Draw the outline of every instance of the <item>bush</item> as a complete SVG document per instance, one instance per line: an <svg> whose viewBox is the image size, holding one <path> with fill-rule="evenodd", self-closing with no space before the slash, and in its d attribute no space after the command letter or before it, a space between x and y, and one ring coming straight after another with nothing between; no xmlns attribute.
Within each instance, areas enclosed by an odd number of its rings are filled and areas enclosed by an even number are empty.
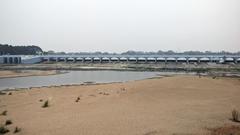
<svg viewBox="0 0 240 135"><path fill-rule="evenodd" d="M0 134L4 134L9 132L9 130L4 126L0 126Z"/></svg>
<svg viewBox="0 0 240 135"><path fill-rule="evenodd" d="M7 110L4 111L0 114L6 116L7 114Z"/></svg>
<svg viewBox="0 0 240 135"><path fill-rule="evenodd" d="M75 102L79 102L80 98L81 97L77 97L77 100L76 98Z"/></svg>
<svg viewBox="0 0 240 135"><path fill-rule="evenodd" d="M49 100L45 101L42 107L44 108L49 107L49 101L47 101Z"/></svg>
<svg viewBox="0 0 240 135"><path fill-rule="evenodd" d="M17 133L21 131L21 128L15 127L14 133Z"/></svg>
<svg viewBox="0 0 240 135"><path fill-rule="evenodd" d="M12 121L10 120L6 120L5 125L11 125L12 123Z"/></svg>
<svg viewBox="0 0 240 135"><path fill-rule="evenodd" d="M234 109L233 111L232 109L232 120L235 122L239 122L239 112L238 111Z"/></svg>

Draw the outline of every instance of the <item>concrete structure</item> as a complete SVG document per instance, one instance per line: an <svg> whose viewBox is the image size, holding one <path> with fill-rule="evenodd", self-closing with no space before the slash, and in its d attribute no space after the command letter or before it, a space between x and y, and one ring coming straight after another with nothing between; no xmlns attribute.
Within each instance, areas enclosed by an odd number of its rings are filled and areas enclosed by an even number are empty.
<svg viewBox="0 0 240 135"><path fill-rule="evenodd" d="M139 63L206 63L210 62L217 63L240 63L240 56L234 55L100 55L96 56L92 55L43 55L31 56L11 55L2 55L4 56L0 56L0 64L32 64L44 62L50 63L59 62L65 62L74 63L78 62L87 63L116 63L120 62Z"/></svg>
<svg viewBox="0 0 240 135"><path fill-rule="evenodd" d="M31 56L15 55L2 55L4 56L0 56L0 64L33 64L42 62L42 58L39 56Z"/></svg>
<svg viewBox="0 0 240 135"><path fill-rule="evenodd" d="M22 60L20 56L6 57L1 57L0 55L0 64L18 64L22 63Z"/></svg>
<svg viewBox="0 0 240 135"><path fill-rule="evenodd" d="M22 59L21 64L32 64L41 63L42 62L42 58L38 56L30 57L32 56L22 56L21 59Z"/></svg>

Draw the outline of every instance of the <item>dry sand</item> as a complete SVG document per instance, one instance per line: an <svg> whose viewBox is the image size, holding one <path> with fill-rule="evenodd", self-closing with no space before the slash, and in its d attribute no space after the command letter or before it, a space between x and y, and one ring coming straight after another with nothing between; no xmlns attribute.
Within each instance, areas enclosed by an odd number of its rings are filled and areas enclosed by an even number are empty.
<svg viewBox="0 0 240 135"><path fill-rule="evenodd" d="M23 129L17 134L22 135L190 135L203 135L209 133L209 128L213 128L229 124L229 125L236 124L230 120L231 116L231 110L235 108L240 109L240 79L221 78L213 79L209 77L198 78L197 76L175 76L156 79L151 79L124 83L120 83L97 85L75 86L68 86L45 88L35 88L31 90L14 91L11 95L0 95L0 111L8 110L7 116L0 116L0 123L4 123L6 119L11 119L14 124L7 126L11 131L7 134L12 134L15 125ZM46 100L49 100L50 106L46 108L41 107ZM79 102L74 101L80 96ZM38 101L43 98L43 102Z"/></svg>
<svg viewBox="0 0 240 135"><path fill-rule="evenodd" d="M55 70L44 70L46 71L40 70L21 70L17 71L9 70L0 70L0 78L9 78L18 77L33 76L41 76L52 75L57 74L57 71Z"/></svg>

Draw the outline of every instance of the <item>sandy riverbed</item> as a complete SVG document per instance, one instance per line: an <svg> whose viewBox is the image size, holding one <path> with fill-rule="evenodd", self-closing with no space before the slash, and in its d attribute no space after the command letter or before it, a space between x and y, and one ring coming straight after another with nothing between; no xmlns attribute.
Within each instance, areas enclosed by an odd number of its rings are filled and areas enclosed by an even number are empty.
<svg viewBox="0 0 240 135"><path fill-rule="evenodd" d="M231 110L235 108L240 109L240 79L220 78L215 79L208 77L204 77L200 78L196 76L175 76L155 79L150 79L124 83L105 84L99 85L75 86L52 87L50 88L35 88L31 90L14 91L11 95L0 95L0 111L8 110L7 116L0 116L0 124L4 123L6 119L11 119L14 124L7 126L11 132L7 134L12 134L14 127L18 126L22 129L19 135L174 135L196 135L209 134L209 128L213 128L225 125L238 124L231 121ZM50 106L46 108L41 107L45 100L49 100ZM80 96L79 102L74 101ZM43 102L38 101L42 98Z"/></svg>
<svg viewBox="0 0 240 135"><path fill-rule="evenodd" d="M18 77L33 76L39 76L54 75L59 73L55 70L0 70L0 78L9 78Z"/></svg>

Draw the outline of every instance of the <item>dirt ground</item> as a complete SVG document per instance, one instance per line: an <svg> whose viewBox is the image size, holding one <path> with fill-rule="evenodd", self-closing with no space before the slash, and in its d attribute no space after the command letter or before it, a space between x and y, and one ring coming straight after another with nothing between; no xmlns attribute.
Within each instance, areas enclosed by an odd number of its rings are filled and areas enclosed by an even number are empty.
<svg viewBox="0 0 240 135"><path fill-rule="evenodd" d="M0 124L4 124L7 119L13 121L11 125L5 126L11 131L6 134L12 134L16 126L22 129L18 135L205 135L210 134L210 129L220 127L224 125L240 125L231 121L231 112L234 108L240 111L240 81L239 79L202 77L194 76L174 76L168 77L151 79L122 83L118 83L95 85L70 86L34 88L30 90L13 91L12 94L0 95L0 112L7 110L6 116L0 116ZM47 99L49 102L49 106L45 108L41 107Z"/></svg>

